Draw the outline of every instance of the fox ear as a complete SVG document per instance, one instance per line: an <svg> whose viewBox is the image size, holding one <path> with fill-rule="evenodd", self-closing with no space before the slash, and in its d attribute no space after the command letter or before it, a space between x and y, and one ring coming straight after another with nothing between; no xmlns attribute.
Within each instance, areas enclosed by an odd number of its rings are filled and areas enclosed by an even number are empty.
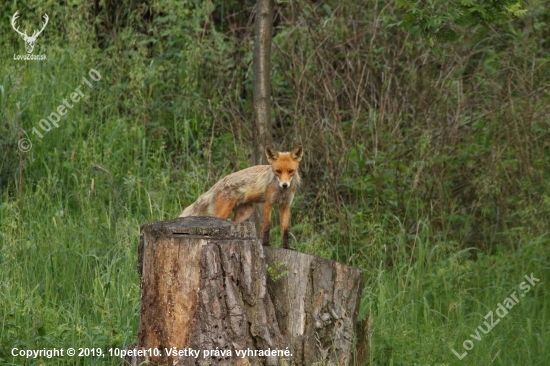
<svg viewBox="0 0 550 366"><path fill-rule="evenodd" d="M303 149L302 145L299 145L293 149L291 153L291 158L296 161L299 162L301 161L303 154Z"/></svg>
<svg viewBox="0 0 550 366"><path fill-rule="evenodd" d="M265 147L265 151L268 161L271 163L277 160L279 156L279 154L276 150L269 146L267 146Z"/></svg>

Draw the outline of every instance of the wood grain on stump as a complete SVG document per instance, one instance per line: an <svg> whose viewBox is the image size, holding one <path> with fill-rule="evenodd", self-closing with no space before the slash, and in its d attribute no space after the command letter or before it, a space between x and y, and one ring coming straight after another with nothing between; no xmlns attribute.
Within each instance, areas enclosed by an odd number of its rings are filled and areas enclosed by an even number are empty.
<svg viewBox="0 0 550 366"><path fill-rule="evenodd" d="M134 350L142 353L131 360L136 364L145 361L149 364L164 365L352 365L356 319L361 293L361 270L291 250L262 247L252 222L238 223L210 217L186 217L169 221L142 225L139 249L138 270L141 277L141 311L137 346ZM265 271L267 261L270 275Z"/></svg>
<svg viewBox="0 0 550 366"><path fill-rule="evenodd" d="M264 249L270 274L268 278L268 291L271 295L276 312L278 325L293 353L293 363L301 365L353 365L357 330L357 316L361 299L362 283L362 271L336 262L299 252L268 247Z"/></svg>

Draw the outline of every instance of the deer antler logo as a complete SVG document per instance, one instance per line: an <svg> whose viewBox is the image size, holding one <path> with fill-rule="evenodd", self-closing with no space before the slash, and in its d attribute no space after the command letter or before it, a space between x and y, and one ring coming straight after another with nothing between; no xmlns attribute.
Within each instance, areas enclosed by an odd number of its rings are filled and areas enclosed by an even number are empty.
<svg viewBox="0 0 550 366"><path fill-rule="evenodd" d="M26 44L26 50L28 54L32 53L34 48L35 43L37 38L42 32L46 26L48 22L49 18L45 13L43 17L45 21L41 30L37 31L35 30L32 36L28 36L26 32L20 32L16 26L16 20L18 17L18 11L16 11L11 20L11 24L14 30L22 37Z"/></svg>

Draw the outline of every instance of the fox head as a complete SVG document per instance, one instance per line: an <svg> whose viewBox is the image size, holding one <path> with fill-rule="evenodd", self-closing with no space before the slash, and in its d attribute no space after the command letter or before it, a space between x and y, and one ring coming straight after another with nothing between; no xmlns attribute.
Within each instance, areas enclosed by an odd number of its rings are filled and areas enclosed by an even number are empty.
<svg viewBox="0 0 550 366"><path fill-rule="evenodd" d="M300 144L290 152L279 152L273 148L268 146L265 149L266 155L268 160L271 165L273 172L277 178L279 183L279 187L285 189L289 187L292 180L297 171L300 160L301 161L303 153L303 148Z"/></svg>

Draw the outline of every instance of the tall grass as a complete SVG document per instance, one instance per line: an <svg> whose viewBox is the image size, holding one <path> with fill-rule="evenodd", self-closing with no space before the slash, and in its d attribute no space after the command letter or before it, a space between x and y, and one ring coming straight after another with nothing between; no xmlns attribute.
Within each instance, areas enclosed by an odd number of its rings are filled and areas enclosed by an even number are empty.
<svg viewBox="0 0 550 366"><path fill-rule="evenodd" d="M482 30L466 32L458 43L432 45L390 25L399 20L394 3L339 1L318 4L302 1L277 4L274 64L274 138L282 149L299 140L307 147L303 167L304 184L293 205L293 247L365 269L365 282L360 317L371 316L370 365L545 365L550 363L549 280L550 254L548 235L548 101L547 2L533 1L527 18L500 25L495 34ZM118 365L121 359L108 356L109 348L121 348L136 340L139 311L139 286L136 268L140 224L172 218L219 177L250 164L251 75L250 71L251 1L240 5L233 2L153 1L148 9L131 0L101 3L99 9L79 0L63 7L30 0L11 3L0 12L5 20L19 9L28 25L47 11L51 19L34 52L47 54L48 62L13 61L13 54L24 53L23 43L7 22L1 22L0 77L0 365ZM541 281L479 342L470 336L486 319L531 273ZM102 75L60 122L40 139L31 132L79 86L92 67ZM101 348L107 357L65 357L30 359L12 357L11 349L71 348ZM463 354L463 342L469 338L475 345L461 361L450 350ZM34 144L28 153L18 152L17 143L24 136ZM272 241L281 242L276 224Z"/></svg>

